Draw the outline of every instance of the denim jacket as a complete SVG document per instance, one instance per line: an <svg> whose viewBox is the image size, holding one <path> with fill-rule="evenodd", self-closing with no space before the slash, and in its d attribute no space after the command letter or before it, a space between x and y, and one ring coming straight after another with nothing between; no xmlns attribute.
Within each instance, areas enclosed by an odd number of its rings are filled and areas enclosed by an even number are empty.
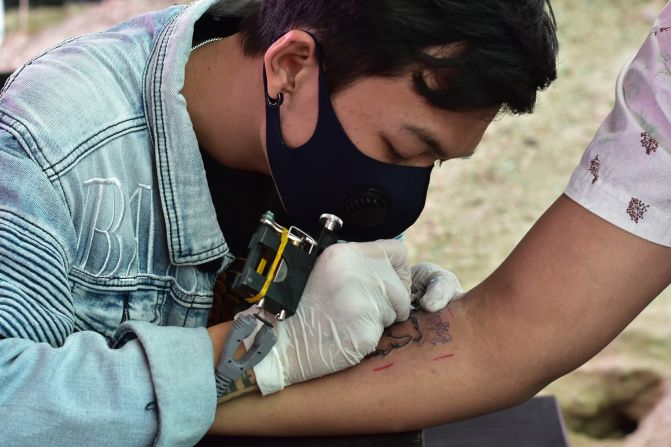
<svg viewBox="0 0 671 447"><path fill-rule="evenodd" d="M218 224L195 135L181 91L196 20L213 6L222 14L241 15L253 1L204 0L135 18L109 30L72 39L40 55L15 72L0 93L0 385L0 445L194 445L213 422L216 402L212 346L205 328L216 274L226 268L232 258Z"/></svg>

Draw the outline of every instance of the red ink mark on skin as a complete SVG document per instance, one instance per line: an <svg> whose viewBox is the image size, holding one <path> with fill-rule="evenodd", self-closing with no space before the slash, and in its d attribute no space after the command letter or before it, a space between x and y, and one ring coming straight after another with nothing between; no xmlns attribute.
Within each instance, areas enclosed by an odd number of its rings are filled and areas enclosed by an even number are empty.
<svg viewBox="0 0 671 447"><path fill-rule="evenodd" d="M395 363L390 363L390 364L377 368L376 368L372 370L376 372L387 369L393 366L394 364Z"/></svg>
<svg viewBox="0 0 671 447"><path fill-rule="evenodd" d="M448 308L448 312L451 318L454 319L454 314L453 314L451 309Z"/></svg>
<svg viewBox="0 0 671 447"><path fill-rule="evenodd" d="M449 358L454 356L454 354L448 354L446 355L440 356L432 359L432 361L440 360L442 359Z"/></svg>

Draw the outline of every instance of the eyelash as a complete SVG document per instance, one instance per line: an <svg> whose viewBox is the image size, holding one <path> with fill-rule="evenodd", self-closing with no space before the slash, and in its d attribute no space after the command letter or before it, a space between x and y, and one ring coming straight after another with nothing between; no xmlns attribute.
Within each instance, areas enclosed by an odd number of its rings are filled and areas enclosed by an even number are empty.
<svg viewBox="0 0 671 447"><path fill-rule="evenodd" d="M390 155L394 163L400 163L408 160L409 159L397 152L391 144L387 143L388 152ZM439 168L443 166L448 160L443 160L439 159L434 162L434 167ZM465 159L469 159L472 157L465 157Z"/></svg>

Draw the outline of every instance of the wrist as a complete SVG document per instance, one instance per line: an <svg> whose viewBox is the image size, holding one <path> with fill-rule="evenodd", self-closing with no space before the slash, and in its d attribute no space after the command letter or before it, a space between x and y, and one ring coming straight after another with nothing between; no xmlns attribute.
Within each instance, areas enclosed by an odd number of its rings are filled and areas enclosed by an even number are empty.
<svg viewBox="0 0 671 447"><path fill-rule="evenodd" d="M231 383L229 387L222 395L218 397L217 402L218 405L229 401L236 398L250 393L259 391L259 387L256 381L256 376L252 368L249 368L237 379Z"/></svg>
<svg viewBox="0 0 671 447"><path fill-rule="evenodd" d="M220 404L250 393L258 392L259 388L256 382L256 377L252 368L249 368L238 378L232 382L227 390L217 399L217 403ZM209 335L213 346L213 367L218 364L224 344L226 338L231 328L232 322L225 322L211 327L207 329ZM245 348L241 343L236 352L236 358L242 357L246 352Z"/></svg>
<svg viewBox="0 0 671 447"><path fill-rule="evenodd" d="M218 364L221 353L226 337L230 331L232 322L227 322L219 324L207 328L208 334L211 340L213 349L213 366Z"/></svg>
<svg viewBox="0 0 671 447"><path fill-rule="evenodd" d="M255 375L252 368L249 368L238 378L232 382L229 387L216 401L220 404L252 392L258 392L258 388ZM226 338L231 329L232 323L230 321L209 327L207 330L211 340L213 349L213 367L218 364ZM235 358L241 358L247 351L241 343L236 352Z"/></svg>
<svg viewBox="0 0 671 447"><path fill-rule="evenodd" d="M233 322L212 327L208 332L211 339L214 352L216 389L218 400L225 401L254 390L257 383L252 367L256 365L266 357L271 352L276 341L276 337L271 328L253 315L240 313Z"/></svg>

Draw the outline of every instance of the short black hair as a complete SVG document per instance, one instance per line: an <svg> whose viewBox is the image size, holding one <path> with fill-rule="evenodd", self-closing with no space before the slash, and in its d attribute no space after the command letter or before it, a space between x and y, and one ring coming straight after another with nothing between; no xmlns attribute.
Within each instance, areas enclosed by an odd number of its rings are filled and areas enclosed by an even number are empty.
<svg viewBox="0 0 671 447"><path fill-rule="evenodd" d="M245 54L251 56L262 54L281 36L292 29L303 29L316 35L323 47L328 84L333 95L363 76L397 76L412 70L415 89L432 104L443 109L462 112L498 109L516 114L533 112L538 91L547 88L557 75L556 60L558 49L555 17L549 0L262 0L254 12L242 22L241 32ZM449 49L442 52L428 51L437 48Z"/></svg>

